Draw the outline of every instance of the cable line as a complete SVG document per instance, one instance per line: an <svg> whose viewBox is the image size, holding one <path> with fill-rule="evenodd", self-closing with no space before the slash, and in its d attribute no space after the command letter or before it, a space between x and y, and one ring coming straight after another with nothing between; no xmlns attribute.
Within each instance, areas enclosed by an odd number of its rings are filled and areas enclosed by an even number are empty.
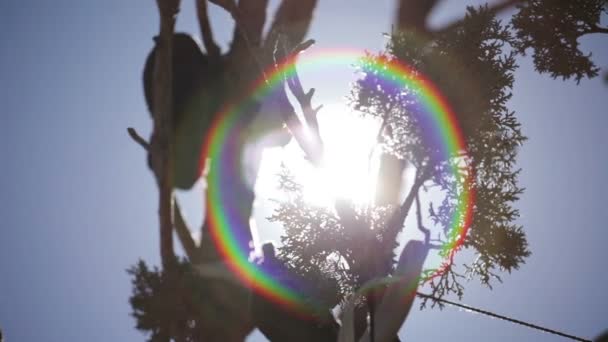
<svg viewBox="0 0 608 342"><path fill-rule="evenodd" d="M476 308L470 306L455 302L440 298L437 298L433 296L419 292L417 292L418 297L429 299L446 304L462 308L468 310L486 315L492 317L507 321L512 323L522 325L534 329L542 331L567 338L577 341L588 342L592 342L591 340L568 334L555 330L530 323L505 316L501 315L488 311Z"/></svg>

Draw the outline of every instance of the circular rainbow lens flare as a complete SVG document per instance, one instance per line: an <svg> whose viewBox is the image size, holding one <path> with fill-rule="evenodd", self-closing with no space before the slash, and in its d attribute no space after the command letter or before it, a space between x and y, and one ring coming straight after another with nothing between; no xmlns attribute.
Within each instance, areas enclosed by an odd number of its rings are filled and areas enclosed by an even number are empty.
<svg viewBox="0 0 608 342"><path fill-rule="evenodd" d="M235 170L241 153L238 148L243 125L242 114L253 104L268 96L279 87L283 86L283 77L289 77L295 73L296 59L293 58L266 72L266 79L260 79L251 88L247 96L237 103L227 104L217 116L206 139L201 160L211 159L207 182L206 214L212 238L221 255L233 272L259 294L277 303L297 310L304 300L296 287L281 282L268 271L250 261L250 247L246 238L240 233L248 229L249 217L244 217L242 209L238 207L239 200L229 191L223 191L232 183L241 181L240 170ZM424 130L439 157L446 160L452 156L459 155L466 151L464 138L454 113L445 99L431 81L412 68L394 59L369 57L363 51L343 49L330 49L304 53L297 57L297 66L301 73L338 66L345 67L352 66L365 59L363 72L372 73L385 85L397 90L414 89L416 104L424 115ZM471 174L457 184L459 191L458 201L452 213L449 235L453 237L452 242L444 245L441 255L445 256L445 262L427 280L441 274L445 268L451 263L455 253L462 246L472 219L474 194L470 185L473 175ZM457 174L457 165L453 165L451 172Z"/></svg>

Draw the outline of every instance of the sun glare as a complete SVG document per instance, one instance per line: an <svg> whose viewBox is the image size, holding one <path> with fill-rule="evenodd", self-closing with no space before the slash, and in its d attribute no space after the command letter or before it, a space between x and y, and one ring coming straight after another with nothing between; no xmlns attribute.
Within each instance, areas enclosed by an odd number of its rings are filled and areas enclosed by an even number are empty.
<svg viewBox="0 0 608 342"><path fill-rule="evenodd" d="M297 143L293 142L280 151L267 151L265 155L256 190L268 193L269 187L276 188L277 184L276 177L281 163L285 164L298 183L302 185L305 199L311 204L321 206L333 206L335 199L344 198L352 201L357 204L366 204L372 202L375 187L376 169L373 150L379 125L374 119L362 117L342 104L333 104L324 107L319 115L319 124L324 145L324 161L320 167L316 167L304 159ZM274 172L274 177L269 178L268 174Z"/></svg>

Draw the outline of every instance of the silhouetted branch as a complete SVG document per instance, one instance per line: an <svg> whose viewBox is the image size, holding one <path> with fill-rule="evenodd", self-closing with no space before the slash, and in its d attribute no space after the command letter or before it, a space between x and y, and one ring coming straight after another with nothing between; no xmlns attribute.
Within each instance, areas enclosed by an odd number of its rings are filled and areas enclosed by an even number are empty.
<svg viewBox="0 0 608 342"><path fill-rule="evenodd" d="M397 335L401 326L406 319L415 298L423 266L429 251L428 246L421 241L411 240L406 245L402 251L395 270L391 276L373 279L366 282L348 299L343 307L342 316L342 325L338 337L338 342L350 342L355 340L356 308L357 304L372 290L382 286L385 290L379 304L374 311L377 318L377 323L373 339L371 339L369 326L358 340L360 342L367 342L371 340L381 342L399 341Z"/></svg>
<svg viewBox="0 0 608 342"><path fill-rule="evenodd" d="M239 56L246 52L250 48L258 48L261 44L264 25L266 21L266 11L268 3L268 0L249 0L245 1L239 1L236 11L236 17L238 20L238 24L235 28L233 35L233 39L231 43L230 54L233 55Z"/></svg>
<svg viewBox="0 0 608 342"><path fill-rule="evenodd" d="M235 0L210 0L208 1L224 9L225 10L234 17L235 15L236 9L237 7L234 1Z"/></svg>
<svg viewBox="0 0 608 342"><path fill-rule="evenodd" d="M202 39L207 53L210 59L215 60L219 59L221 52L219 46L214 42L213 34L208 15L207 0L196 0L196 6L199 23L201 34Z"/></svg>
<svg viewBox="0 0 608 342"><path fill-rule="evenodd" d="M416 216L418 229L424 234L424 238L425 244L429 245L430 239L430 230L424 227L422 220L421 209L421 205L419 197L419 193L417 192L415 196L416 210Z"/></svg>
<svg viewBox="0 0 608 342"><path fill-rule="evenodd" d="M429 30L427 23L432 11L438 2L438 0L399 0L399 3L396 20L396 26L400 31L404 30L413 31L423 34L425 33L432 34L441 34L452 30L463 22L464 19L459 19L437 30ZM524 0L504 0L488 6L489 13L495 14L511 8Z"/></svg>
<svg viewBox="0 0 608 342"><path fill-rule="evenodd" d="M427 27L426 22L431 12L439 0L400 0L397 12L397 30L408 30L422 32L427 32Z"/></svg>
<svg viewBox="0 0 608 342"><path fill-rule="evenodd" d="M581 36L587 34L599 33L608 34L608 28L604 27L601 27L597 25L594 25L588 29L583 31L581 34Z"/></svg>
<svg viewBox="0 0 608 342"><path fill-rule="evenodd" d="M505 0L488 6L488 13L493 14L497 14L501 12L509 9L513 7L519 3L526 0ZM439 34L447 32L462 24L464 17L451 23L433 32L435 34Z"/></svg>
<svg viewBox="0 0 608 342"><path fill-rule="evenodd" d="M415 180L406 198L400 207L395 210L388 223L388 230L391 234L391 238L396 237L403 227L406 217L412 206L415 198L417 194L424 182L430 178L431 174L431 164L429 164L421 170L417 170Z"/></svg>
<svg viewBox="0 0 608 342"><path fill-rule="evenodd" d="M273 55L275 68L279 69L283 63L287 61L291 64L290 69L290 77L283 73L283 86L278 88L276 94L281 114L285 123L309 160L318 165L322 159L322 143L318 127L316 116L321 107L313 109L311 103L312 96L314 95L314 88L305 93L297 72L295 62L296 55L294 51L300 52L311 46L315 40L310 40L301 44L297 44L293 49L288 48L289 43L283 40L288 37L279 35L276 41ZM302 111L305 122L301 122L297 115L287 96L284 84L288 84L287 85L299 104Z"/></svg>
<svg viewBox="0 0 608 342"><path fill-rule="evenodd" d="M293 44L291 48L301 43L308 31L312 20L312 16L318 0L283 0L276 12L265 43L267 47L274 47L279 35L286 35L289 43Z"/></svg>
<svg viewBox="0 0 608 342"><path fill-rule="evenodd" d="M158 36L158 49L156 50L154 74L154 128L150 144L150 149L153 168L159 189L160 246L162 264L165 269L170 268L175 259L172 236L172 202L173 198L172 185L172 160L171 156L172 150L171 141L173 129L172 96L172 54L173 36L176 18L180 4L180 0L157 0L160 17L160 32Z"/></svg>
<svg viewBox="0 0 608 342"><path fill-rule="evenodd" d="M288 87L298 102L301 108L305 122L305 126L311 134L309 146L310 151L308 156L310 160L316 163L320 162L322 158L322 148L323 144L320 134L317 118L318 113L322 106L322 105L314 109L312 107L311 101L315 91L314 87L305 93L294 63L293 68L293 74L287 80ZM295 59L298 54L314 44L315 41L311 39L303 43L296 45L291 54ZM283 40L284 43L283 48L287 56L287 43Z"/></svg>
<svg viewBox="0 0 608 342"><path fill-rule="evenodd" d="M172 275L176 258L173 250L172 227L172 202L173 198L172 185L172 145L173 119L172 106L173 102L172 81L172 51L173 39L176 16L179 11L180 0L156 0L160 18L160 32L158 36L155 60L153 84L154 102L154 125L149 150L152 168L154 172L159 189L159 209L158 207L160 226L160 252L163 271ZM170 322L163 322L160 327L158 341L169 342L174 328Z"/></svg>
<svg viewBox="0 0 608 342"><path fill-rule="evenodd" d="M140 136L134 128L128 126L127 131L130 137L138 144L147 151L149 150L150 146L150 145L144 138Z"/></svg>
<svg viewBox="0 0 608 342"><path fill-rule="evenodd" d="M184 220L179 206L176 200L174 203L173 212L175 224L175 229L178 236L186 254L191 263L196 263L198 259L198 248L185 221Z"/></svg>

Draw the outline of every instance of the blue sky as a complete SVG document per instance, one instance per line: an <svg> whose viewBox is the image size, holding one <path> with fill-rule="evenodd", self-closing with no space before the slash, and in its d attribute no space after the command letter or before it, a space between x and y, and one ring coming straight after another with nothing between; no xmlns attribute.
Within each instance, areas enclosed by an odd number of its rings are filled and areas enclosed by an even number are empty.
<svg viewBox="0 0 608 342"><path fill-rule="evenodd" d="M157 29L157 11L153 1L106 1L102 2L7 0L0 2L0 105L0 154L2 162L0 184L0 325L8 341L142 341L146 338L135 329L129 306L130 282L125 270L139 258L155 264L159 263L155 181L146 166L144 152L128 138L125 127L134 126L146 137L151 128L141 89L141 70ZM520 152L521 184L527 189L518 204L533 254L524 266L491 291L473 282L467 285L464 302L589 338L608 328L607 262L608 182L604 179L608 173L608 116L608 87L599 79L568 83L535 74L529 59L520 59L511 107L516 112L529 139ZM381 33L390 30L394 1L350 1L348 7L337 1L323 0L318 9L310 34L321 47L348 46L378 51L385 44ZM400 333L404 338L421 341L449 338L453 341L556 341L555 337L478 315L448 308L413 312ZM596 64L608 68L608 37L592 36L583 38L583 50L593 51ZM212 10L217 39L225 47L233 30L229 18L218 10ZM192 1L184 1L177 29L198 34ZM438 9L432 23L438 24L463 13L465 2L451 1ZM320 103L346 91L302 76L306 86L316 86Z"/></svg>

